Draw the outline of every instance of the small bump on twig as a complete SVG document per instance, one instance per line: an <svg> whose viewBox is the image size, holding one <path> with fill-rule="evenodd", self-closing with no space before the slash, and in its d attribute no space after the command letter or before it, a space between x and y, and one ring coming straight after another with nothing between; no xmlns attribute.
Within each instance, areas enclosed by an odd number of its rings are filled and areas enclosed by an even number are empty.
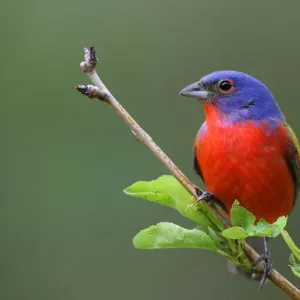
<svg viewBox="0 0 300 300"><path fill-rule="evenodd" d="M135 131L131 130L132 133L135 137L138 142L142 143L142 141L140 137L139 136Z"/></svg>
<svg viewBox="0 0 300 300"><path fill-rule="evenodd" d="M101 90L97 87L93 85L75 85L76 89L82 94L89 97L90 98L96 98L102 101L107 101L108 95L107 93Z"/></svg>

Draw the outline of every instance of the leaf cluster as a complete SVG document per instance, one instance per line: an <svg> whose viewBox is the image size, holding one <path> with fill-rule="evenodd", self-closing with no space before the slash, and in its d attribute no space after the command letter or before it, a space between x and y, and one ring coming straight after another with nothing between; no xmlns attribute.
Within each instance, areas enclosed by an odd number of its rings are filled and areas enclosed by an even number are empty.
<svg viewBox="0 0 300 300"><path fill-rule="evenodd" d="M139 249L191 248L204 249L213 251L223 256L249 271L252 269L252 264L246 255L243 250L242 244L245 239L251 237L277 237L285 227L287 222L287 217L280 217L274 224L269 224L264 220L260 220L256 223L255 216L239 205L238 201L235 201L230 212L232 228L226 228L225 226L206 201L202 201L194 205L194 199L178 181L173 176L165 175L155 180L149 181L139 181L124 190L126 194L133 197L140 198L166 206L176 210L185 217L197 223L195 227L190 229L184 228L176 224L166 222L162 222L151 226L141 231L134 237L133 242L134 246ZM298 271L298 265L291 261L293 272Z"/></svg>

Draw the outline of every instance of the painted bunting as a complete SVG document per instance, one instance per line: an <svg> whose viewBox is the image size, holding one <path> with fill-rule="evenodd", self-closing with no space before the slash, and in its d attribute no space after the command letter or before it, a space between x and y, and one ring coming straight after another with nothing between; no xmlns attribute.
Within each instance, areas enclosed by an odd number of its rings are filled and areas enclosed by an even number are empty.
<svg viewBox="0 0 300 300"><path fill-rule="evenodd" d="M263 83L247 74L235 71L217 71L205 76L199 81L184 88L180 93L181 95L198 99L203 104L205 112L205 121L202 125L196 137L194 145L194 167L206 185L207 191L200 195L197 201L206 200L213 200L220 204L228 213L235 199L244 207L255 215L257 222L261 217L270 223L276 221L278 217L289 215L294 205L299 189L299 145L295 134L292 129L287 123L284 116L270 91ZM262 285L272 268L268 244L265 238L264 248L265 252L259 259L266 262L265 271L261 281Z"/></svg>

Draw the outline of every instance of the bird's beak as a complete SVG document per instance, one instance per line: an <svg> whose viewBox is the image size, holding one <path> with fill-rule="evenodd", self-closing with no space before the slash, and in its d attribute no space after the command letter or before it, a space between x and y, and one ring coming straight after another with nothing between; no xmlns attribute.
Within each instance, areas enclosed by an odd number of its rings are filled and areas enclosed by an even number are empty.
<svg viewBox="0 0 300 300"><path fill-rule="evenodd" d="M179 94L183 96L195 98L197 98L201 100L210 100L210 93L204 90L199 86L199 82L192 83L194 84L189 85L182 90L181 90Z"/></svg>

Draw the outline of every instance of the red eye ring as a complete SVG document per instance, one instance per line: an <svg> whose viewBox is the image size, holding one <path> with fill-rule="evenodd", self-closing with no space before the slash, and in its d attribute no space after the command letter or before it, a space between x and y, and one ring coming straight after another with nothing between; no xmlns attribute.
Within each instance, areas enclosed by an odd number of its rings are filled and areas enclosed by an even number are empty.
<svg viewBox="0 0 300 300"><path fill-rule="evenodd" d="M233 81L230 79L223 79L225 80L220 80L218 84L219 90L222 94L227 94L231 93L234 89Z"/></svg>

